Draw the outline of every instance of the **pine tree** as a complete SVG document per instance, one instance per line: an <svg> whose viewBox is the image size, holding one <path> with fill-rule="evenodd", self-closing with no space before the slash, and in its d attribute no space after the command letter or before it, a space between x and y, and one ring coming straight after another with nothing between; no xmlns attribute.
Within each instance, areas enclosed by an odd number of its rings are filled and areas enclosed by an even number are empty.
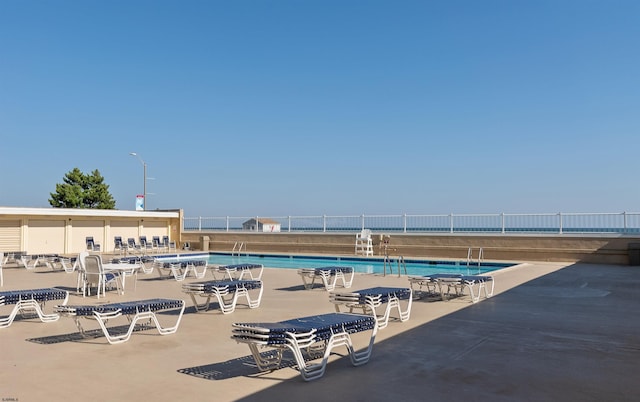
<svg viewBox="0 0 640 402"><path fill-rule="evenodd" d="M115 209L115 201L109 191L109 186L104 183L104 178L97 169L86 175L77 168L65 174L62 184L56 184L56 193L50 193L49 203L52 207L59 208L75 208L98 209Z"/></svg>

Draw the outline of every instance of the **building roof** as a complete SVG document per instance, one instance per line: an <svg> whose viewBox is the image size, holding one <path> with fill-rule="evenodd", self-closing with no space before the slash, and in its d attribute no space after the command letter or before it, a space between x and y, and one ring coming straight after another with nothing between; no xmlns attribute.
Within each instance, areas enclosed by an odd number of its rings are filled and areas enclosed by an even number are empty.
<svg viewBox="0 0 640 402"><path fill-rule="evenodd" d="M136 217L179 218L179 210L167 211L144 211L122 210L89 209L83 208L76 209L72 208L34 208L12 207L0 207L0 217L4 215L9 215L13 216L18 215L45 216L98 216L103 217L107 216L114 217Z"/></svg>
<svg viewBox="0 0 640 402"><path fill-rule="evenodd" d="M280 222L274 220L269 218L258 218L258 223L267 224L280 224ZM256 221L255 217L244 222L243 224L248 224L255 223Z"/></svg>

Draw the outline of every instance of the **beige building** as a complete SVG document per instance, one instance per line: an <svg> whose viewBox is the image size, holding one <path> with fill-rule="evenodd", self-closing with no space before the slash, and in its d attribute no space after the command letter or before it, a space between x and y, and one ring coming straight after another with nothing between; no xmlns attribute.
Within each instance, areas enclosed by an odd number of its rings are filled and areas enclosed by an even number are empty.
<svg viewBox="0 0 640 402"><path fill-rule="evenodd" d="M86 249L86 237L93 237L94 241L101 246L101 251L110 252L114 250L114 237L119 236L126 242L127 238L134 238L138 242L140 236L145 236L150 240L155 236L169 236L170 240L179 244L182 225L182 210L162 211L139 211L49 208L26 208L0 207L0 252L21 251L31 254L75 254Z"/></svg>

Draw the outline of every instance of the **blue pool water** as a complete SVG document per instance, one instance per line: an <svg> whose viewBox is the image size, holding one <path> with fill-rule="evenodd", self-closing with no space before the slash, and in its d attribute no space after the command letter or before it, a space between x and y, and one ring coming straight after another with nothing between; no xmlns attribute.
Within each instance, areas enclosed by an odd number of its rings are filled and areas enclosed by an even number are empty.
<svg viewBox="0 0 640 402"><path fill-rule="evenodd" d="M253 254L238 256L232 256L226 253L209 253L209 264L226 265L248 263L261 264L268 268L289 268L293 269L306 268L317 268L325 266L352 266L356 272L382 274L385 270L385 265L382 258L372 258L313 256L262 255ZM435 261L409 259L405 260L407 275L427 275L439 273L482 274L515 265L514 263L494 263L482 262L479 267L477 262L467 265L467 261ZM398 263L394 259L391 264L386 263L386 273L398 274ZM401 273L404 274L404 266L401 266Z"/></svg>

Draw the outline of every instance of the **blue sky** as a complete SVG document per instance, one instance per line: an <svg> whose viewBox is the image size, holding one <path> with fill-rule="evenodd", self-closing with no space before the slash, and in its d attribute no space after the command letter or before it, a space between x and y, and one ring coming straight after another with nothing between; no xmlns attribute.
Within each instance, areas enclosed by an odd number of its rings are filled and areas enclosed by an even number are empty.
<svg viewBox="0 0 640 402"><path fill-rule="evenodd" d="M99 169L120 209L133 209L143 186L143 165L128 153L137 152L147 164L148 209L183 208L186 216L246 216L473 213L638 212L640 206L640 1L503 0L381 1L370 0L138 1L43 1L5 0L0 3L0 132L3 153L0 158L0 206L49 207L48 199L66 173L76 167L86 173Z"/></svg>

